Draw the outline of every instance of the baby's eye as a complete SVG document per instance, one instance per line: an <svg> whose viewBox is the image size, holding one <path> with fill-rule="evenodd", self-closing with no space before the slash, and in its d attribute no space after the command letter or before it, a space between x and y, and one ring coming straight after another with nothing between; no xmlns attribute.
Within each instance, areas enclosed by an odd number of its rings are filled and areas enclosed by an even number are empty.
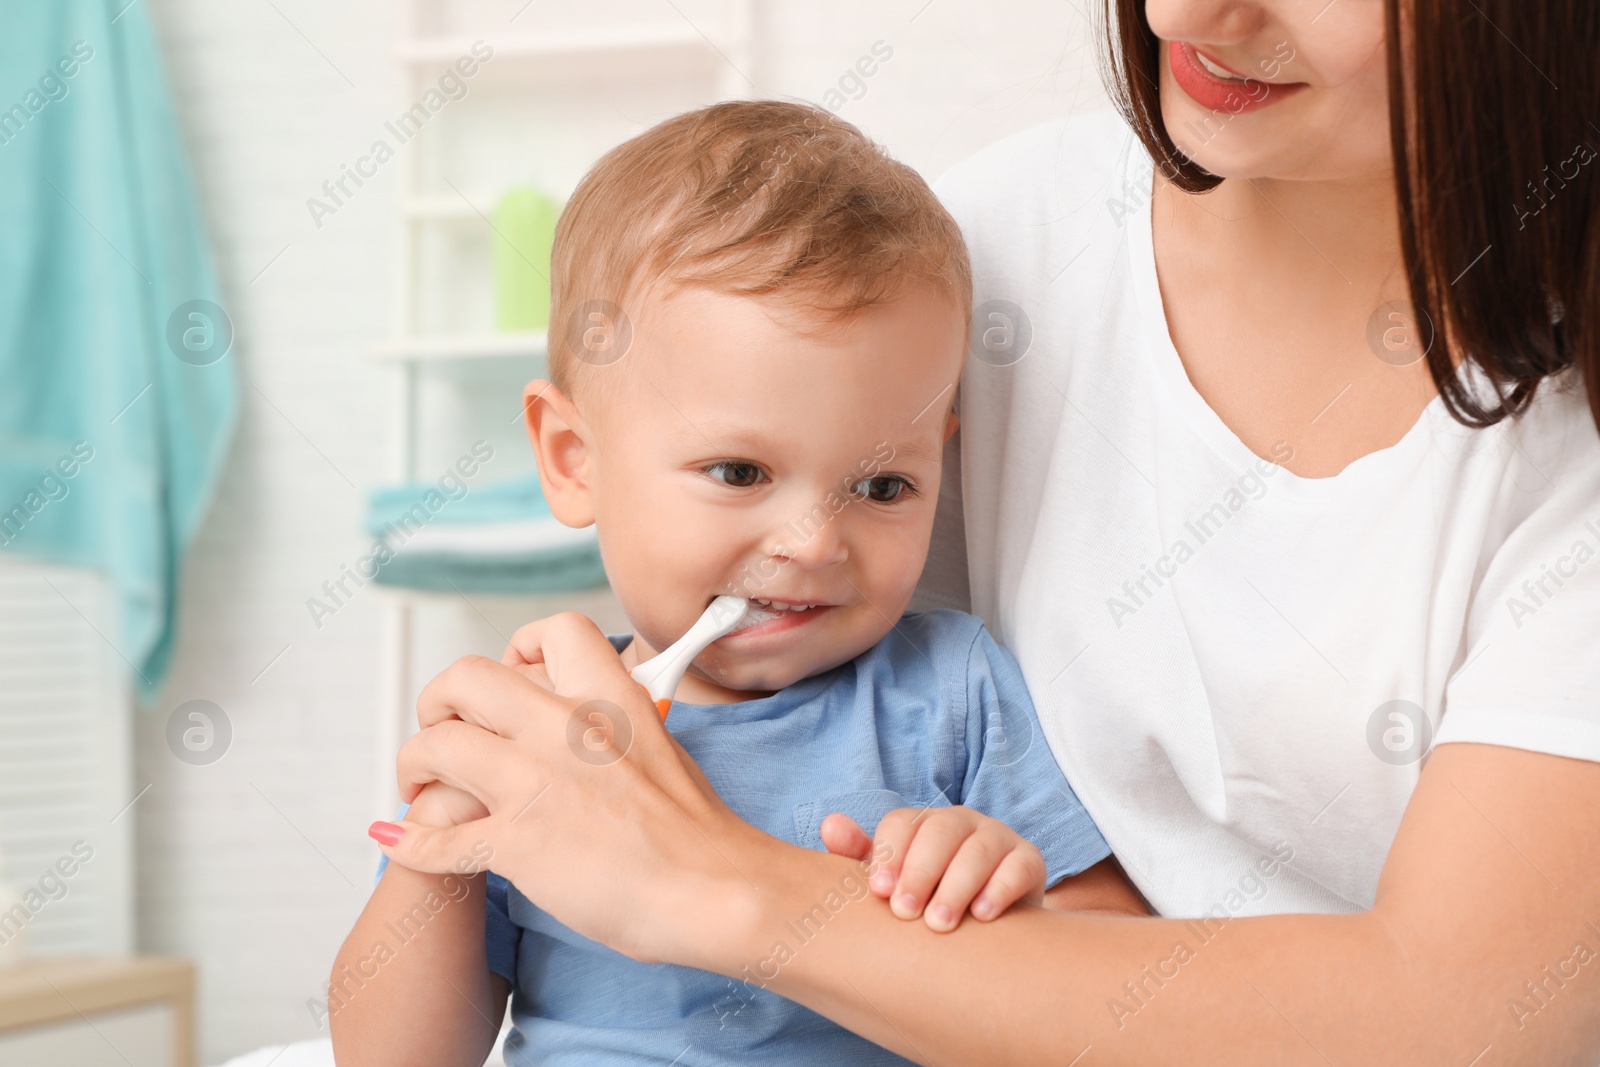
<svg viewBox="0 0 1600 1067"><path fill-rule="evenodd" d="M851 491L856 495L873 502L886 503L894 502L906 494L915 495L918 491L907 479L899 475L879 475L856 482Z"/></svg>
<svg viewBox="0 0 1600 1067"><path fill-rule="evenodd" d="M758 465L744 461L722 461L703 468L704 472L716 480L732 487L748 487L759 483L766 476Z"/></svg>

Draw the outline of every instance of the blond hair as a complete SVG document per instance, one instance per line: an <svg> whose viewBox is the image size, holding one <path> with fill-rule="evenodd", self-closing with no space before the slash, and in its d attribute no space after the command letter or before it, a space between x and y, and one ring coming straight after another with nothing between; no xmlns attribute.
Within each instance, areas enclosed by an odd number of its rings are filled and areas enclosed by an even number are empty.
<svg viewBox="0 0 1600 1067"><path fill-rule="evenodd" d="M959 228L918 173L893 158L851 124L814 105L772 100L725 102L670 118L611 150L585 176L562 211L553 241L549 378L566 393L610 359L595 359L584 341L597 307L627 317L626 305L649 283L661 281L748 296L774 296L832 322L900 295L908 282L929 281L943 288L971 322L971 273Z"/></svg>

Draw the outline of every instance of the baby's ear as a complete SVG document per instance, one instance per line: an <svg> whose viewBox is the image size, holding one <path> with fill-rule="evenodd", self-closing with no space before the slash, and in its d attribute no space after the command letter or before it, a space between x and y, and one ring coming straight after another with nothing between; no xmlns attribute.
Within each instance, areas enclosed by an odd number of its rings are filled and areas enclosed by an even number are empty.
<svg viewBox="0 0 1600 1067"><path fill-rule="evenodd" d="M591 484L592 480L590 430L574 402L552 383L542 379L532 381L525 387L523 399L524 421L536 456L542 489L555 517L564 524L576 528L590 526L595 520Z"/></svg>

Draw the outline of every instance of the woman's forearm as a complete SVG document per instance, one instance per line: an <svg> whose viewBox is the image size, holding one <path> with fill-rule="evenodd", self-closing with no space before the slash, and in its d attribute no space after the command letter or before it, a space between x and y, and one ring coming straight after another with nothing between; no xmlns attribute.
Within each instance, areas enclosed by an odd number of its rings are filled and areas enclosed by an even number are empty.
<svg viewBox="0 0 1600 1067"><path fill-rule="evenodd" d="M503 980L492 978L486 962L484 876L422 874L391 863L336 958L328 992L329 1018L337 1060L341 1067L412 1065L478 1067L487 1056L503 1018L505 1003Z"/></svg>
<svg viewBox="0 0 1600 1067"><path fill-rule="evenodd" d="M940 1066L1044 1063L1087 1064L1400 1064L1593 1065L1600 1044L1600 835L1588 820L1551 819L1550 812L1588 812L1600 793L1600 769L1588 763L1483 746L1456 745L1434 754L1395 842L1372 910L1348 915L1289 915L1203 920L1119 918L1020 908L991 923L964 922L953 934L932 933L922 922L896 920L880 899L846 894L858 867L851 861L774 843L764 849L760 892L732 878L725 891L757 908L735 940L721 941L700 964L789 997L914 1060Z"/></svg>
<svg viewBox="0 0 1600 1067"><path fill-rule="evenodd" d="M852 901L838 889L852 876L850 862L798 851L781 859L783 892L766 895L760 920L745 932L742 962L717 960L717 970L802 1003L917 1062L933 1065L1066 1064L1092 1046L1091 1064L1174 1063L1173 1049L1184 1049L1182 1063L1325 1063L1318 1050L1277 1012L1301 1025L1334 1063L1348 1062L1352 1051L1314 1019L1328 1006L1325 975L1396 971L1393 947L1368 916L1299 916L1202 922L1074 914L1020 906L993 923L964 922L953 934L932 933L922 922L896 920L882 902L869 896ZM1342 988L1337 1013L1376 1019L1393 1006L1391 990L1377 981ZM1221 1041L1207 1033L1227 1029Z"/></svg>

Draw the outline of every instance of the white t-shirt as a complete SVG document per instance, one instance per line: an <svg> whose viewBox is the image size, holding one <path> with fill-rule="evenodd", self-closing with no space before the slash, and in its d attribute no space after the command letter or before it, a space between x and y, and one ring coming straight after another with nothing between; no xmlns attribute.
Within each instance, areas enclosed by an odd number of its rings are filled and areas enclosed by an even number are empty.
<svg viewBox="0 0 1600 1067"><path fill-rule="evenodd" d="M1171 915L1346 912L1370 906L1383 862L1421 768L1427 743L1474 741L1600 761L1600 440L1575 375L1546 382L1524 416L1484 431L1462 427L1436 399L1402 440L1325 479L1302 478L1251 453L1192 387L1167 331L1150 236L1150 158L1117 114L1105 111L1054 122L999 142L951 170L936 185L969 241L975 274L975 332L986 332L984 358L970 358L960 391L959 480L952 451L930 563L915 605L969 607L1019 659L1054 755L1135 882L1160 912Z"/></svg>

